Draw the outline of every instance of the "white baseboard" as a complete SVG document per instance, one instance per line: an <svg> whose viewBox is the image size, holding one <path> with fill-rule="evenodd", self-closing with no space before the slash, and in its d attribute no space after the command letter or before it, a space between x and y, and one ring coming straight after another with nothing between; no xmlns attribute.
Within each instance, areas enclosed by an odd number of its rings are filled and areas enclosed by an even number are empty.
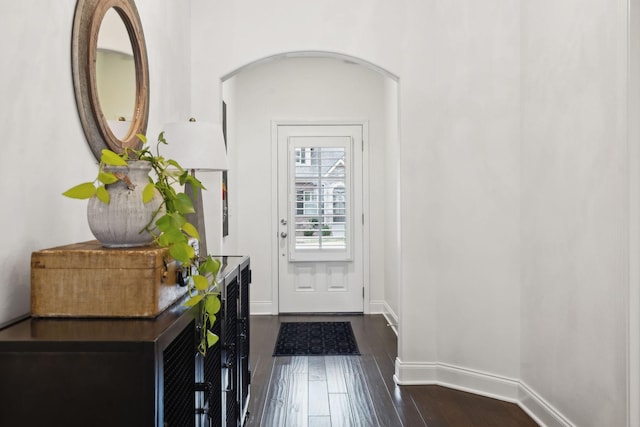
<svg viewBox="0 0 640 427"><path fill-rule="evenodd" d="M390 326L396 335L397 337L398 335L398 323L399 325L398 317L396 314L386 302L385 301L383 314L387 321L389 326Z"/></svg>
<svg viewBox="0 0 640 427"><path fill-rule="evenodd" d="M368 314L383 314L392 328L393 328L397 336L397 324L398 322L397 317L389 307L385 301L374 301L369 303L369 309ZM250 304L250 315L277 315L278 313L274 311L272 301L252 301Z"/></svg>
<svg viewBox="0 0 640 427"><path fill-rule="evenodd" d="M468 392L515 403L519 397L519 382L516 380L474 370L441 363L428 364L410 363L404 363L396 358L396 373L394 379L398 385L435 384Z"/></svg>
<svg viewBox="0 0 640 427"><path fill-rule="evenodd" d="M385 309L385 302L383 301L370 301L368 305L369 305L367 314L383 314Z"/></svg>
<svg viewBox="0 0 640 427"><path fill-rule="evenodd" d="M394 382L399 385L429 385L438 384L437 379L437 375L438 363L432 363L403 362L398 358L396 358L395 365Z"/></svg>
<svg viewBox="0 0 640 427"><path fill-rule="evenodd" d="M397 337L398 334L398 318L394 311L389 306L386 301L371 301L369 304L369 310L368 314L382 314L385 318L388 324L393 330Z"/></svg>
<svg viewBox="0 0 640 427"><path fill-rule="evenodd" d="M397 385L438 385L505 401L517 404L542 427L575 427L568 419L525 384L518 380L475 370L441 363L419 363L403 362L397 358L394 379Z"/></svg>
<svg viewBox="0 0 640 427"><path fill-rule="evenodd" d="M250 315L272 315L278 313L273 313L273 305L271 301L251 301L250 304Z"/></svg>
<svg viewBox="0 0 640 427"><path fill-rule="evenodd" d="M520 382L520 389L519 406L540 425L546 427L574 427L576 426L572 423L555 408L530 388L527 384Z"/></svg>

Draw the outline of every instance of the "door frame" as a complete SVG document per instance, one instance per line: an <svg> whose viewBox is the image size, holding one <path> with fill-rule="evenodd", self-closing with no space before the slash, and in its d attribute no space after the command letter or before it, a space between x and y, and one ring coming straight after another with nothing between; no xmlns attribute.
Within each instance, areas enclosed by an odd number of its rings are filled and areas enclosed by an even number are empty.
<svg viewBox="0 0 640 427"><path fill-rule="evenodd" d="M271 237L272 257L271 261L272 315L279 315L279 254L278 195L278 126L329 126L350 125L362 127L362 185L363 193L362 197L363 221L363 248L362 273L364 294L363 303L363 314L370 314L370 256L369 185L369 121L365 119L354 119L352 120L271 120L271 170L272 174L271 181L271 199L272 203L271 216Z"/></svg>

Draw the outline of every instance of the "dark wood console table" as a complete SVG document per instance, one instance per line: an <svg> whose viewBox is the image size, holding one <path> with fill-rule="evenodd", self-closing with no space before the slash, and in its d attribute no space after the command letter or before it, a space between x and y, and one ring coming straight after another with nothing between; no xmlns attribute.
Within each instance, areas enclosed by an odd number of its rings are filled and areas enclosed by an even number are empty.
<svg viewBox="0 0 640 427"><path fill-rule="evenodd" d="M251 280L249 257L220 257L224 265L218 279L221 291L222 309L213 330L221 339L203 358L196 350L199 321L197 308L186 309L180 301L153 319L61 319L28 318L0 330L0 427L50 426L134 426L139 427L240 426L244 424L250 391L249 332L249 284Z"/></svg>

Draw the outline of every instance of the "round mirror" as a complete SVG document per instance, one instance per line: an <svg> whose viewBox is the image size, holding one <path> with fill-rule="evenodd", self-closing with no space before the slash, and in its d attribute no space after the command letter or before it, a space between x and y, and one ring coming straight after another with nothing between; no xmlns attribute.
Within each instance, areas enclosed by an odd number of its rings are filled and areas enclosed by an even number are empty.
<svg viewBox="0 0 640 427"><path fill-rule="evenodd" d="M72 43L72 64L75 95L81 122L90 147L98 160L104 147L121 153L126 148L139 149L142 144L135 134L146 132L149 105L148 78L148 66L145 43L140 20L133 0L78 0L75 13Z"/></svg>
<svg viewBox="0 0 640 427"><path fill-rule="evenodd" d="M99 30L97 45L96 70L96 80L98 97L101 109L111 131L117 139L122 140L126 139L130 129L135 108L136 84L135 64L132 47L128 33L124 23L115 9L111 8L106 12Z"/></svg>

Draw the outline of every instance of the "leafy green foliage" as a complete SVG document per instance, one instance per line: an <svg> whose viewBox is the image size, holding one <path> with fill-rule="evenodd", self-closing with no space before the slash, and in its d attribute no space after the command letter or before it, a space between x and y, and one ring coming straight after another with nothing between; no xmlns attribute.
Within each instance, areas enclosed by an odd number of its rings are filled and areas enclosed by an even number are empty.
<svg viewBox="0 0 640 427"><path fill-rule="evenodd" d="M208 289L209 285L208 281L205 276L197 275L193 277L194 287L196 290L201 291L205 291Z"/></svg>
<svg viewBox="0 0 640 427"><path fill-rule="evenodd" d="M151 182L147 184L143 190L143 203L149 203L153 198L155 194L155 185Z"/></svg>
<svg viewBox="0 0 640 427"><path fill-rule="evenodd" d="M94 196L96 191L96 188L93 182L87 182L75 186L62 193L63 195L71 198L82 199L88 199Z"/></svg>
<svg viewBox="0 0 640 427"><path fill-rule="evenodd" d="M96 190L95 194L98 199L107 205L110 201L110 196L105 187L106 186L99 186Z"/></svg>
<svg viewBox="0 0 640 427"><path fill-rule="evenodd" d="M193 238L198 239L200 238L197 229L192 224L188 223L187 223L182 226L183 233L184 232Z"/></svg>
<svg viewBox="0 0 640 427"><path fill-rule="evenodd" d="M219 339L219 337L208 330L207 333L207 346L210 347L214 345Z"/></svg>
<svg viewBox="0 0 640 427"><path fill-rule="evenodd" d="M188 307L192 307L198 304L202 301L203 297L203 295L197 294L196 295L189 298L184 304L184 305Z"/></svg>
<svg viewBox="0 0 640 427"><path fill-rule="evenodd" d="M104 148L101 153L101 157L97 176L93 182L87 182L75 186L62 193L64 196L79 199L88 199L94 196L106 204L110 203L109 196L106 190L105 185L116 183L120 179L114 173L104 171L104 165L117 166L127 166L127 162L124 158L112 151Z"/></svg>
<svg viewBox="0 0 640 427"><path fill-rule="evenodd" d="M183 271L187 271L191 275L187 281L189 297L184 304L189 307L199 305L201 318L201 332L198 350L201 354L206 355L206 351L218 341L218 337L209 330L215 321L220 308L219 293L216 288L216 277L220 268L220 261L208 256L199 259L189 241L200 238L198 231L194 225L188 222L186 215L195 212L192 200L183 192L176 191L176 187L181 187L188 183L194 188L205 189L201 182L191 175L174 160L166 159L159 154L159 146L167 143L164 137L164 133L159 133L157 147L157 152L154 156L146 145L147 139L142 135L137 135L145 145L142 150L134 152L137 159L150 161L156 176L153 186L161 193L164 203L164 213L154 220L146 229L155 236L159 245L167 247L172 258L183 264ZM195 271L190 267L196 267Z"/></svg>
<svg viewBox="0 0 640 427"><path fill-rule="evenodd" d="M179 261L185 264L190 264L191 259L195 258L195 252L193 248L186 242L176 242L169 245L169 251L171 255L174 259Z"/></svg>
<svg viewBox="0 0 640 427"><path fill-rule="evenodd" d="M202 354L206 354L206 350L218 341L218 337L209 330L213 325L216 319L216 315L219 311L221 307L218 290L213 287L204 288L202 282L195 285L198 297L200 297L199 302L201 306L202 322L202 334L200 343L198 349ZM202 277L212 278L212 283L216 285L215 277L217 276L221 266L221 261L208 256L204 261L199 264L198 269L198 275L194 276L194 284L197 276Z"/></svg>
<svg viewBox="0 0 640 427"><path fill-rule="evenodd" d="M127 166L126 159L112 151L104 148L101 152L101 163L116 166Z"/></svg>
<svg viewBox="0 0 640 427"><path fill-rule="evenodd" d="M209 330L216 320L216 315L220 309L220 302L215 280L220 268L220 261L208 256L199 259L193 247L190 243L190 239L200 240L199 232L194 225L188 222L186 215L196 212L192 201L184 192L175 190L188 183L195 189L206 190L200 181L179 165L177 161L165 158L159 154L159 147L167 142L162 131L158 137L155 156L147 145L147 137L138 133L137 137L143 142L143 147L139 150L126 149L124 153L119 154L107 149L102 150L98 173L95 180L77 185L64 192L64 196L79 199L88 199L95 196L104 203L109 204L109 195L105 186L116 183L120 180L127 182L128 177L123 174L104 171L104 165L117 166L127 166L127 160L140 160L149 162L156 180L150 180L143 190L142 198L144 203L151 201L157 191L161 194L163 202L144 229L151 234L158 245L167 247L172 258L183 265L183 269L189 276L187 281L189 297L184 305L188 307L199 305L202 325L198 351L205 355L208 348L212 346L218 341L218 337Z"/></svg>
<svg viewBox="0 0 640 427"><path fill-rule="evenodd" d="M104 184L110 184L114 183L118 181L118 178L112 173L100 171L98 175L98 180Z"/></svg>

